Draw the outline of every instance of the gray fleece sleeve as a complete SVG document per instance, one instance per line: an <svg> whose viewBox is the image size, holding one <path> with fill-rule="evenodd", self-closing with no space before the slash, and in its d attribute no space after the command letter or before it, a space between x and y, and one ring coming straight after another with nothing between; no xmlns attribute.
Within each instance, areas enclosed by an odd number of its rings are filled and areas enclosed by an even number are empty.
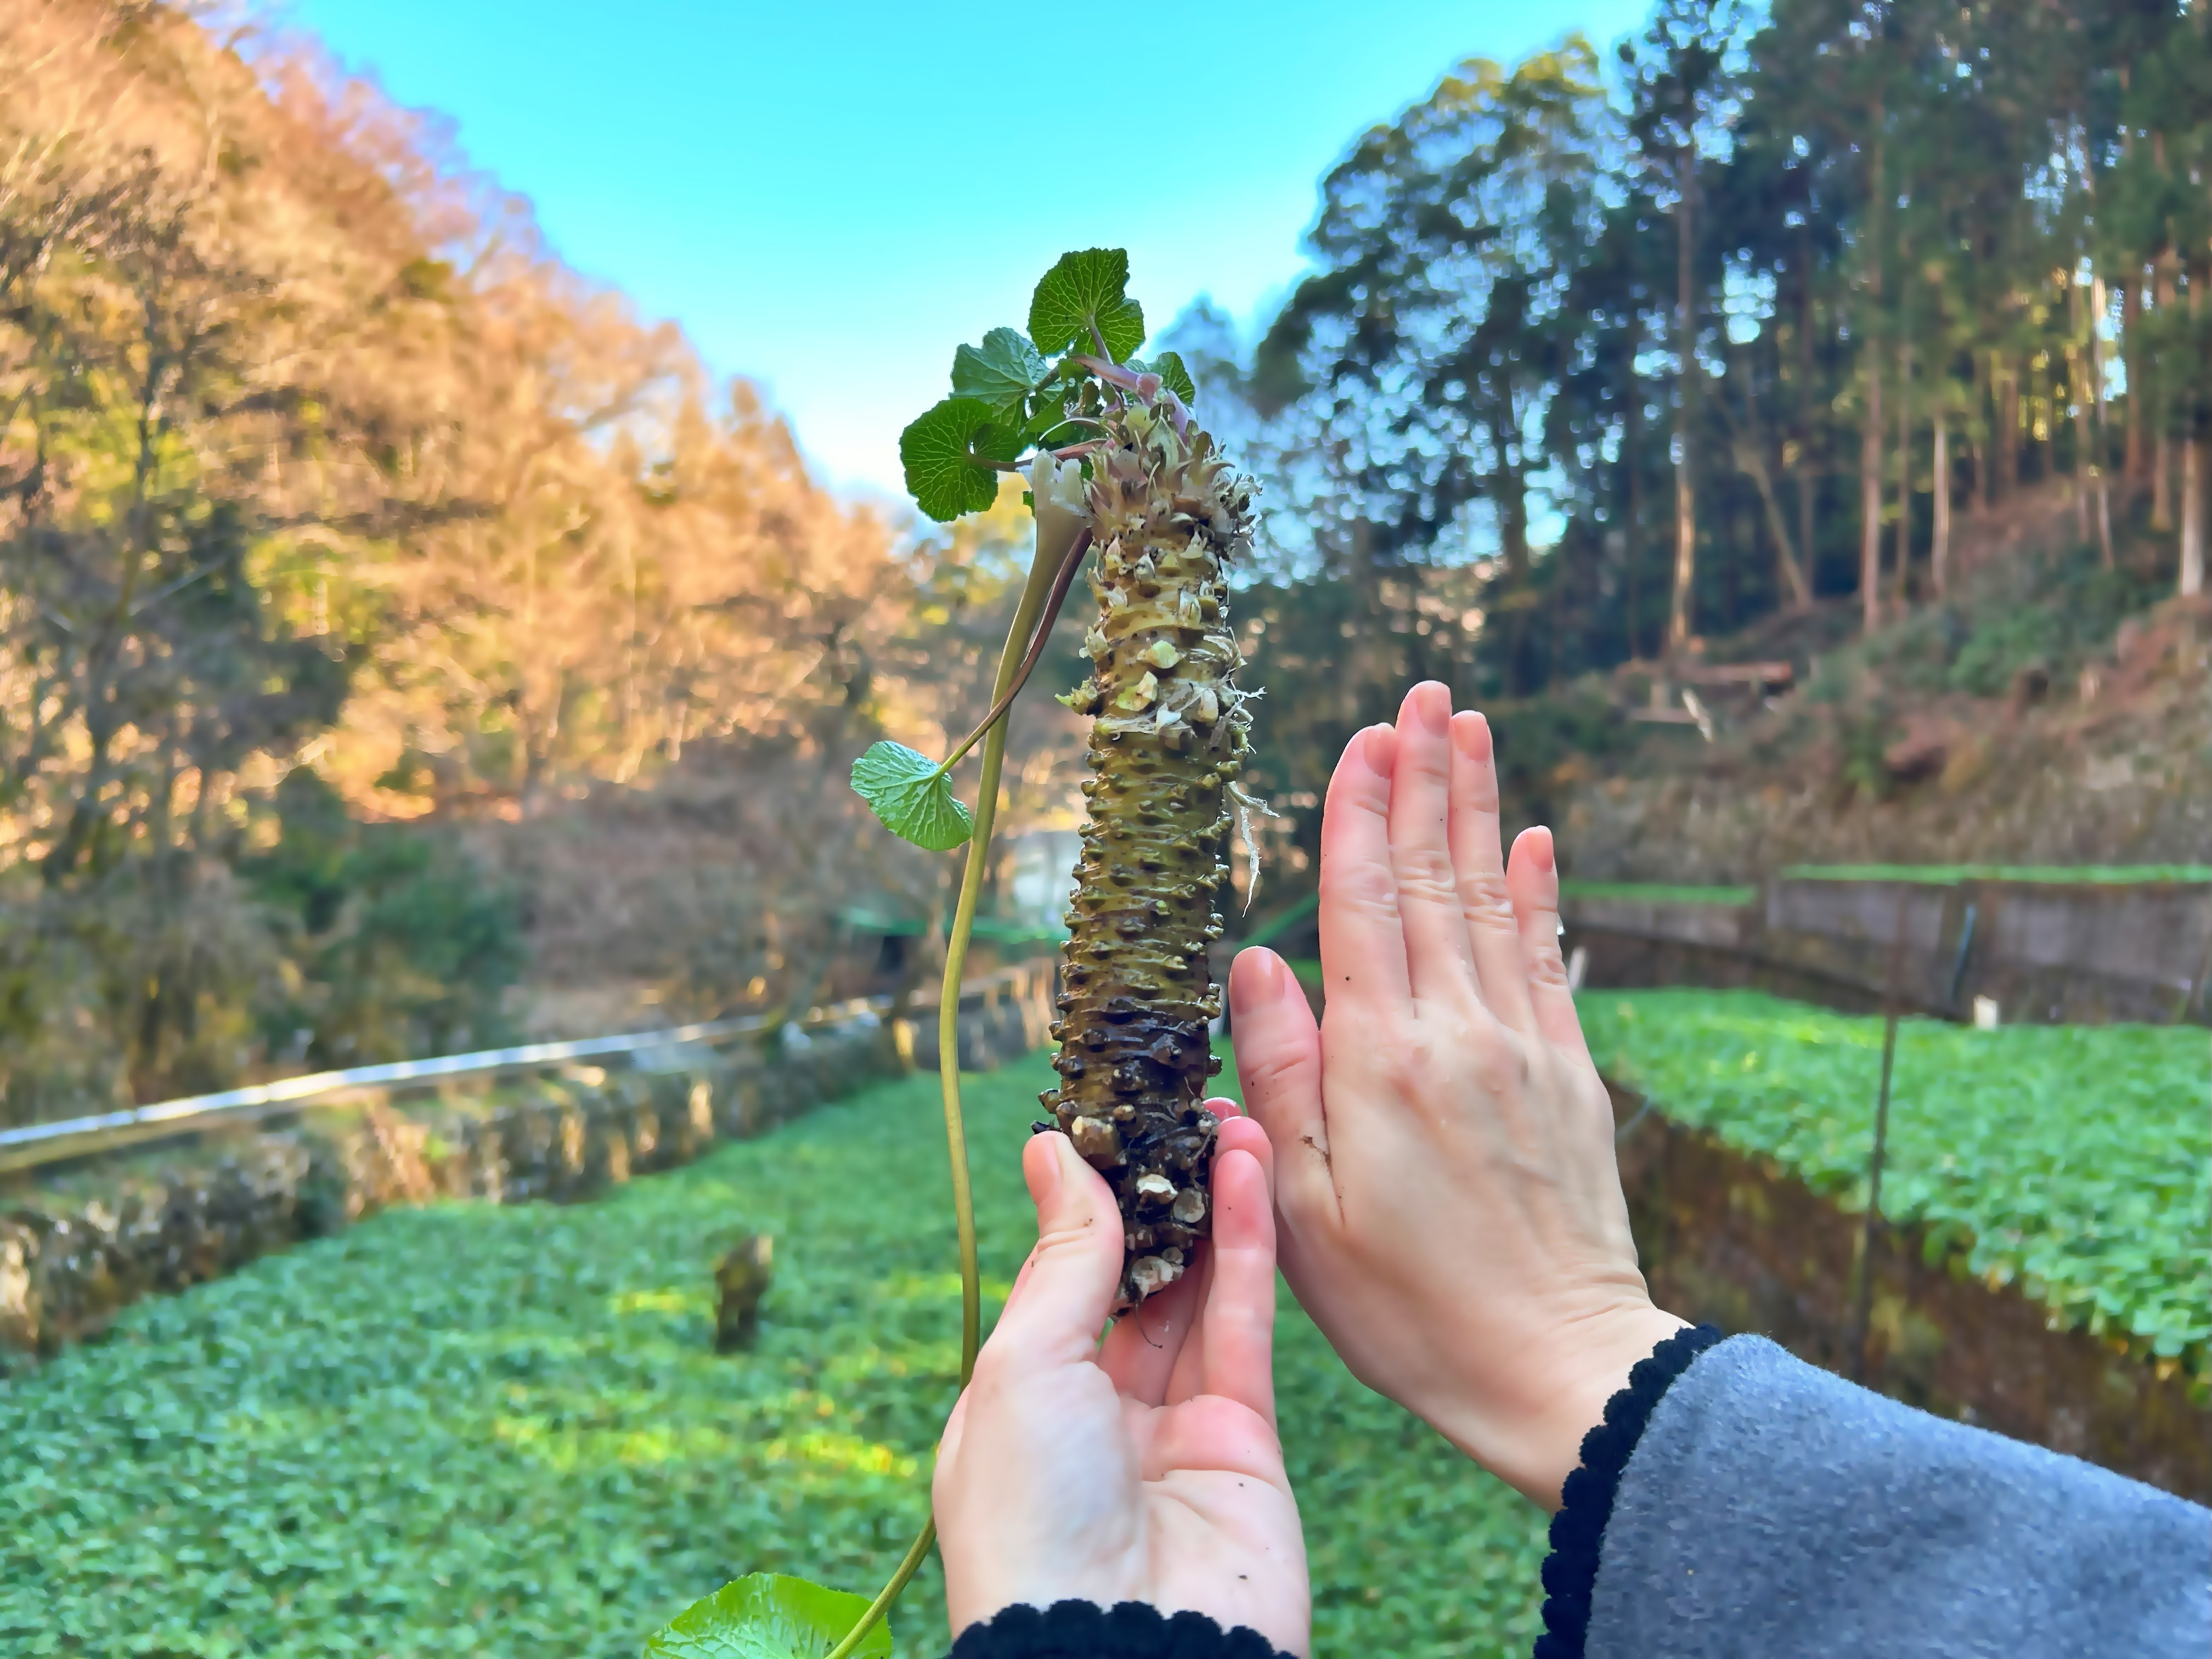
<svg viewBox="0 0 2212 1659"><path fill-rule="evenodd" d="M1737 1336L1702 1352L1665 1392L1627 1462L1599 1547L1585 1653L1591 1659L1813 1659L1813 1656L1987 1656L1998 1659L2089 1655L2206 1656L2212 1650L2212 1511L2068 1457L1917 1412L1802 1363L1764 1339Z"/></svg>

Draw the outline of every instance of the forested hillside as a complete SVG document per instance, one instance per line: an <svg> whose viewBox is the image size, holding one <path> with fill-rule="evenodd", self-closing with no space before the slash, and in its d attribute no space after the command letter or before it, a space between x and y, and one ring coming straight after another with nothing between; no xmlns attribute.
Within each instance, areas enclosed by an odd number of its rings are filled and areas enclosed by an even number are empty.
<svg viewBox="0 0 2212 1659"><path fill-rule="evenodd" d="M219 1085L250 1074L481 1044L610 980L690 1013L804 1004L830 975L840 908L869 905L921 925L944 905L945 868L866 832L842 780L851 755L886 732L937 752L978 715L1027 532L1018 506L929 534L823 489L773 410L547 251L524 204L469 170L436 125L334 70L309 42L259 31L218 37L192 9L143 0L0 1L0 1120ZM1518 816L1560 815L1594 872L1692 863L1732 879L1782 843L1913 849L1915 857L2166 847L2194 823L2158 803L2205 775L2203 580L2212 392L2212 6L2165 3L1663 0L1647 30L1607 52L1574 38L1515 67L1472 59L1350 148L1322 183L1309 276L1250 338L1202 306L1169 331L1199 379L1204 415L1264 484L1265 546L1237 605L1257 685L1273 906L1310 883L1322 785L1344 738L1427 673L1493 710ZM1017 715L1011 828L1071 821L1074 723L1045 704ZM1780 660L1792 677L1737 703L1710 691L1713 668ZM2136 795L2065 806L2124 750ZM1689 690L1719 720L1710 744L1683 723ZM1686 848L1682 824L1735 826Z"/></svg>
<svg viewBox="0 0 2212 1659"><path fill-rule="evenodd" d="M276 37L248 37L251 60L175 8L128 0L20 0L0 7L0 1083L9 1118L216 1085L267 1066L342 1063L490 1042L506 1030L538 899L527 872L605 865L502 836L689 763L746 780L712 807L726 880L709 896L713 994L771 1000L817 960L827 904L885 886L932 895L938 872L854 850L842 758L886 729L934 742L974 692L936 643L928 678L909 675L916 635L972 632L992 652L1009 568L1004 527L917 545L810 481L787 432L743 385L717 388L674 328L648 325L545 252L526 209L441 150L436 130Z"/></svg>
<svg viewBox="0 0 2212 1659"><path fill-rule="evenodd" d="M1838 641L1902 629L1882 677L1844 688L1856 718L1879 729L1924 657L1940 681L1970 635L2023 668L2038 654L2005 614L2068 601L2065 583L2026 573L1973 582L1968 565L2087 557L2103 586L2068 649L2107 653L2124 614L2203 589L2212 343L2212 8L2156 0L2029 6L1908 0L1662 0L1647 31L1604 54L1576 40L1514 67L1473 59L1356 144L1325 180L1310 245L1316 265L1245 357L1218 315L1187 318L1176 339L1212 394L1244 399L1249 446L1266 456L1275 567L1254 607L1258 678L1298 689L1273 704L1258 735L1295 844L1310 855L1318 818L1309 808L1344 737L1394 707L1392 687L1431 673L1492 702L1530 816L1560 805L1545 781L1575 755L1601 772L1638 743L1621 722L1620 664L1782 654L1801 672Z"/></svg>

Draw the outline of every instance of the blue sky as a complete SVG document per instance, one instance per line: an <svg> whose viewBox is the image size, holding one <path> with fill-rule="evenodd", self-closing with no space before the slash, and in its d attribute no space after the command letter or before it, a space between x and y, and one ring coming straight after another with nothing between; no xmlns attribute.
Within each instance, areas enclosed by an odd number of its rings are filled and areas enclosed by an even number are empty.
<svg viewBox="0 0 2212 1659"><path fill-rule="evenodd" d="M1425 94L1449 66L1468 55L1514 59L1579 27L1602 46L1641 23L1643 0L1571 0L1548 6L1492 0L1156 0L1128 9L1139 26L1109 39L1109 7L927 1L585 4L563 0L293 0L285 15L403 103L448 115L471 162L531 199L554 246L574 267L628 292L645 315L680 323L713 368L760 382L823 477L840 486L897 491L896 433L942 394L954 345L1024 318L1030 286L1066 247L1127 246L1134 293L1157 330L1199 295L1210 294L1249 327L1296 278L1320 176L1359 132Z"/></svg>

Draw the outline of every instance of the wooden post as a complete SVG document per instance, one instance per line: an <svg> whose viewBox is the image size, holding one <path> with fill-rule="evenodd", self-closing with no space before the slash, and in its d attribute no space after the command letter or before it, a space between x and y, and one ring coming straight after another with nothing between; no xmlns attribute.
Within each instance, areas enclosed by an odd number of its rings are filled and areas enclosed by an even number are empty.
<svg viewBox="0 0 2212 1659"><path fill-rule="evenodd" d="M1873 1254L1881 1225L1881 1188L1886 1155L1906 933L1907 895L1900 890L1889 970L1883 1045L1873 1143L1869 1159L1868 1201L1859 1243L1856 1290L1850 1346L1852 1381L1864 1382L1867 1372L1872 1298Z"/></svg>

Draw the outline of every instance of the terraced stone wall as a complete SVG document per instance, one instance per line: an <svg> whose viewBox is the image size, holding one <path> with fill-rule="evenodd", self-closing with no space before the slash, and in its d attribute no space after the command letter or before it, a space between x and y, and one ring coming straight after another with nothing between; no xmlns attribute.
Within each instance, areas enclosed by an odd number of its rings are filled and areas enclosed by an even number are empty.
<svg viewBox="0 0 2212 1659"><path fill-rule="evenodd" d="M1587 948L1587 984L1600 989L1671 984L1759 989L1857 1012L1880 1007L1892 988L1907 1008L1964 1018L1978 996L1996 1001L2007 1023L2212 1023L2212 886L2198 881L2075 884L1969 879L1950 882L1784 878L1770 883L1759 900L1744 906L1637 898L1624 890L1564 901L1568 948Z"/></svg>
<svg viewBox="0 0 2212 1659"><path fill-rule="evenodd" d="M582 1065L515 1085L406 1099L372 1094L118 1162L47 1172L0 1195L0 1372L98 1334L120 1309L145 1296L172 1292L224 1275L262 1254L335 1231L389 1206L463 1198L498 1203L581 1200L633 1177L688 1162L724 1139L749 1138L878 1078L937 1064L934 1012L913 1020L853 1022L769 1048L671 1047L623 1071ZM987 1071L1045 1044L1048 1011L1042 972L1034 988L998 987L963 1005L959 1030L963 1069Z"/></svg>
<svg viewBox="0 0 2212 1659"><path fill-rule="evenodd" d="M1993 1289L1965 1273L1958 1258L1929 1251L1918 1230L1878 1225L1872 1234L1863 1382L1916 1407L2080 1457L2197 1501L2212 1501L2212 1415L2178 1365L2136 1359L2122 1342L2054 1328L2047 1310L2010 1289ZM1848 1215L1796 1178L1653 1112L1637 1114L1638 1097L1616 1090L1616 1109L1629 1124L1620 1146L1622 1176L1645 1275L1660 1305L1733 1332L1763 1334L1808 1361L1848 1376L1861 1371L1858 1261L1865 1233L1863 1217Z"/></svg>

